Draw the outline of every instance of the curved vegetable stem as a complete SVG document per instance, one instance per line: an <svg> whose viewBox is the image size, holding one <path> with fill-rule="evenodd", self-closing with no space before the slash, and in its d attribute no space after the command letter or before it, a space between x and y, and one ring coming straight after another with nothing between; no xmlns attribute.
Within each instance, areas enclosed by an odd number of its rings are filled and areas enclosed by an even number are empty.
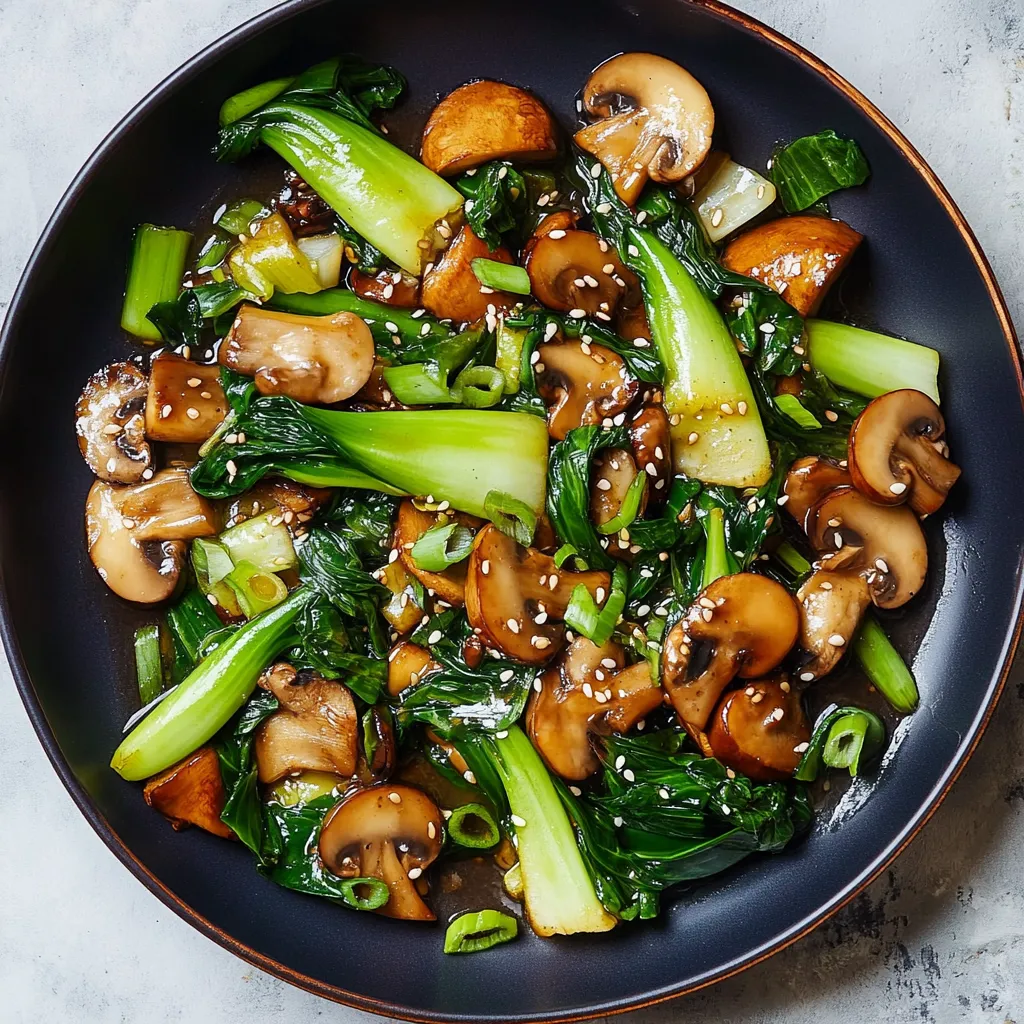
<svg viewBox="0 0 1024 1024"><path fill-rule="evenodd" d="M702 589L707 587L716 580L731 573L732 569L729 563L724 526L724 512L719 506L711 509L703 521L707 539L704 567L702 579Z"/></svg>
<svg viewBox="0 0 1024 1024"><path fill-rule="evenodd" d="M873 685L899 713L908 714L917 708L919 701L919 692L912 674L900 655L895 649L876 617L870 612L865 616L853 648L856 657Z"/></svg>

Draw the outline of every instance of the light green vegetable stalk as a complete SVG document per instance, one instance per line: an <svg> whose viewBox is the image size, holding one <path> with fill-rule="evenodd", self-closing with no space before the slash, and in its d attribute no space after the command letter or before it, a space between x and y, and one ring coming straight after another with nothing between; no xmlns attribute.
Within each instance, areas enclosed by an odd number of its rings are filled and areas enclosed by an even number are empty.
<svg viewBox="0 0 1024 1024"><path fill-rule="evenodd" d="M134 238L121 319L122 329L136 336L151 341L158 341L162 338L159 330L147 317L154 304L175 300L180 290L186 259L192 236L189 232L143 223L137 229Z"/></svg>

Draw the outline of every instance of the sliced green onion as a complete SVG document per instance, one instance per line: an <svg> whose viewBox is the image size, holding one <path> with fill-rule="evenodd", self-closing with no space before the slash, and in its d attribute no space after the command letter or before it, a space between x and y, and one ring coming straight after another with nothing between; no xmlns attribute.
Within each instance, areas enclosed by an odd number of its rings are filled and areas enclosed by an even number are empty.
<svg viewBox="0 0 1024 1024"><path fill-rule="evenodd" d="M495 365L503 373L505 394L516 394L519 390L520 384L522 352L529 329L510 326L502 315L499 319L495 334L495 344L496 348Z"/></svg>
<svg viewBox="0 0 1024 1024"><path fill-rule="evenodd" d="M296 239L296 244L301 252L310 260L314 267L322 289L331 289L338 286L342 264L344 245L340 236L334 232Z"/></svg>
<svg viewBox="0 0 1024 1024"><path fill-rule="evenodd" d="M231 234L236 240L239 235L249 235L252 222L267 215L269 211L260 201L252 199L240 199L226 206L214 222L216 226Z"/></svg>
<svg viewBox="0 0 1024 1024"><path fill-rule="evenodd" d="M294 77L286 77L272 80L258 84L233 95L224 101L219 112L219 123L222 127L247 116L266 104L285 91L295 81Z"/></svg>
<svg viewBox="0 0 1024 1024"><path fill-rule="evenodd" d="M226 237L221 233L214 233L203 244L196 259L195 270L196 274L203 274L218 268L223 262L229 251L235 243L235 239Z"/></svg>
<svg viewBox="0 0 1024 1024"><path fill-rule="evenodd" d="M811 563L788 541L783 541L776 550L775 555L790 571L799 576L809 573L812 569Z"/></svg>
<svg viewBox="0 0 1024 1024"><path fill-rule="evenodd" d="M140 699L143 706L147 705L157 698L163 690L165 682L164 678L159 625L153 624L141 627L136 631L134 639L134 650Z"/></svg>
<svg viewBox="0 0 1024 1024"><path fill-rule="evenodd" d="M702 522L707 539L702 580L702 590L718 579L732 573L726 541L724 525L724 511L719 507L713 507Z"/></svg>
<svg viewBox="0 0 1024 1024"><path fill-rule="evenodd" d="M175 300L179 293L184 272L186 259L192 236L188 231L142 223L135 231L120 325L126 331L145 340L158 341L162 338L159 330L148 318L148 314L154 305Z"/></svg>
<svg viewBox="0 0 1024 1024"><path fill-rule="evenodd" d="M196 538L192 544L192 558L193 566L200 589L205 593L209 593L209 588L223 580L234 569L234 562L226 547L217 541L206 538Z"/></svg>
<svg viewBox="0 0 1024 1024"><path fill-rule="evenodd" d="M502 532L511 537L523 546L530 546L537 526L537 516L534 510L525 502L503 491L492 490L487 493L484 502L484 515Z"/></svg>
<svg viewBox="0 0 1024 1024"><path fill-rule="evenodd" d="M531 290L529 275L525 269L518 266L484 258L474 258L471 262L473 273L481 284L494 290L514 294L529 295Z"/></svg>
<svg viewBox="0 0 1024 1024"><path fill-rule="evenodd" d="M231 280L226 280L197 286L191 289L191 294L195 295L199 302L201 315L206 319L212 319L230 311L241 302L253 297L245 290L239 287Z"/></svg>
<svg viewBox="0 0 1024 1024"><path fill-rule="evenodd" d="M473 849L487 849L497 844L501 836L499 827L490 811L480 803L467 803L454 808L447 823L447 830L450 837L458 845Z"/></svg>
<svg viewBox="0 0 1024 1024"><path fill-rule="evenodd" d="M250 619L282 603L288 596L287 588L281 579L273 573L264 571L251 562L239 561L224 581L233 591L246 618Z"/></svg>
<svg viewBox="0 0 1024 1024"><path fill-rule="evenodd" d="M892 706L896 710L902 714L909 714L917 708L919 701L919 692L912 674L873 613L867 612L853 646L854 654L871 682Z"/></svg>
<svg viewBox="0 0 1024 1024"><path fill-rule="evenodd" d="M852 776L857 776L862 761L866 766L879 755L885 743L885 727L880 718L872 712L854 707L840 707L833 705L822 714L816 723L806 750L794 774L797 781L810 782L818 778L823 762L827 767L849 768Z"/></svg>
<svg viewBox="0 0 1024 1024"><path fill-rule="evenodd" d="M478 952L509 941L517 936L517 923L515 918L495 910L484 910L479 912L462 914L449 925L445 935L444 950L445 954L458 954Z"/></svg>
<svg viewBox="0 0 1024 1024"><path fill-rule="evenodd" d="M227 258L233 280L239 286L266 302L277 291L285 293L316 293L322 288L318 274L310 261L297 245L290 228L280 213L274 213L261 220L251 236L240 242Z"/></svg>
<svg viewBox="0 0 1024 1024"><path fill-rule="evenodd" d="M811 412L806 409L795 395L784 393L774 397L773 402L778 410L804 430L814 430L821 429L822 425Z"/></svg>
<svg viewBox="0 0 1024 1024"><path fill-rule="evenodd" d="M262 570L275 573L298 566L298 558L289 532L279 512L268 512L244 521L223 532L217 540L227 552L235 565L246 560Z"/></svg>
<svg viewBox="0 0 1024 1024"><path fill-rule="evenodd" d="M467 558L473 548L474 534L472 530L453 522L447 525L435 527L424 532L414 544L411 550L412 559L418 568L430 572L442 572L450 566Z"/></svg>
<svg viewBox="0 0 1024 1024"><path fill-rule="evenodd" d="M452 403L456 401L447 385L439 379L442 374L435 365L424 363L412 363L384 368L383 375L385 382L397 401L404 405L414 406Z"/></svg>
<svg viewBox="0 0 1024 1024"><path fill-rule="evenodd" d="M461 404L469 408L488 408L498 404L503 396L505 388L505 380L502 371L493 366L477 365L464 368L459 374L451 390L452 397Z"/></svg>
<svg viewBox="0 0 1024 1024"><path fill-rule="evenodd" d="M613 518L603 524L596 526L597 533L604 535L618 534L623 529L628 528L638 516L646 489L647 481L647 474L642 472L637 474L630 483L618 512Z"/></svg>
<svg viewBox="0 0 1024 1024"><path fill-rule="evenodd" d="M579 571L585 571L588 567L580 556L576 547L569 543L565 543L554 554L553 559L557 568L562 568L569 559L573 557L575 568Z"/></svg>
<svg viewBox="0 0 1024 1024"><path fill-rule="evenodd" d="M350 906L357 910L370 911L377 910L386 904L390 896L389 886L381 880L373 877L363 877L351 879L331 878L332 886L341 891L342 896Z"/></svg>
<svg viewBox="0 0 1024 1024"><path fill-rule="evenodd" d="M611 591L600 610L585 586L581 584L575 587L563 619L567 626L591 640L595 644L600 646L607 642L613 633L626 602L627 573L624 567L617 565L614 569L611 586Z"/></svg>

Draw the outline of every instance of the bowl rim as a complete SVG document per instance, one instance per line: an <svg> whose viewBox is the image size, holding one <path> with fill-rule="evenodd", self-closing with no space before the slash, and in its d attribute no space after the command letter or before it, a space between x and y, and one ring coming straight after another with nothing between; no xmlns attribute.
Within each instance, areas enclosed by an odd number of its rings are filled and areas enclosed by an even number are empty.
<svg viewBox="0 0 1024 1024"><path fill-rule="evenodd" d="M77 807L111 852L166 906L207 937L250 964L304 990L352 1008L424 1024L455 1020L496 1020L478 1015L445 1016L361 995L293 970L233 937L187 904L141 863L100 812L62 754L34 690L13 624L8 590L0 568L0 633L18 692L38 738L50 762ZM1013 628L1005 639L996 673L989 681L981 708L954 757L927 798L897 836L861 873L811 916L780 933L769 946L692 983L670 986L641 997L627 997L573 1011L516 1015L515 1021L576 1022L644 1008L708 987L752 967L806 936L857 896L894 861L927 824L974 753L991 720L1013 664L1024 625L1024 581L1016 585ZM962 212L921 154L879 108L836 71L804 47L756 19L717 0L675 0L707 12L755 36L810 68L864 113L891 142L933 193L962 239L978 271L998 319L1016 376L1018 393L1024 408L1024 374L1016 332L1004 297L989 262ZM287 0L238 25L188 59L144 96L103 138L62 195L33 248L13 294L0 333L0 396L6 380L14 323L28 285L49 244L90 179L126 130L147 115L149 109L201 70L221 59L238 45L306 9L322 6L334 0Z"/></svg>

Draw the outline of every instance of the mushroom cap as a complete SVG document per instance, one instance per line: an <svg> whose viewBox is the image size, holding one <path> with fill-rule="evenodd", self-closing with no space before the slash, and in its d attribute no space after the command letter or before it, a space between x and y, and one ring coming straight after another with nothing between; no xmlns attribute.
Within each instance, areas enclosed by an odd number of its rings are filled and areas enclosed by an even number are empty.
<svg viewBox="0 0 1024 1024"><path fill-rule="evenodd" d="M554 120L539 99L522 89L494 80L479 80L459 87L442 99L431 113L423 132L421 159L428 168L443 176L452 176L496 159L541 161L555 158L558 148Z"/></svg>
<svg viewBox="0 0 1024 1024"><path fill-rule="evenodd" d="M325 771L349 777L355 772L358 750L358 720L354 701L348 689L337 681L330 681L309 670L298 672L289 663L279 662L268 668L259 678L259 686L273 693L282 706L258 728L254 748L260 782L266 784L303 770Z"/></svg>
<svg viewBox="0 0 1024 1024"><path fill-rule="evenodd" d="M227 510L226 527L233 526L269 511L279 511L286 526L293 532L311 519L319 507L336 493L333 489L318 488L279 477L266 477L229 503Z"/></svg>
<svg viewBox="0 0 1024 1024"><path fill-rule="evenodd" d="M681 181L700 165L710 150L715 118L714 111L706 90L691 74L673 62L653 54L636 52L616 56L598 66L587 80L581 97L587 114L602 119L576 132L575 141L581 148L597 157L609 172L618 196L629 205L634 204L649 177L665 185Z"/></svg>
<svg viewBox="0 0 1024 1024"><path fill-rule="evenodd" d="M864 612L871 605L871 595L867 581L858 572L817 570L801 585L796 595L800 608L800 645L812 658L800 668L799 677L802 682L810 682L820 678L832 671L848 649Z"/></svg>
<svg viewBox="0 0 1024 1024"><path fill-rule="evenodd" d="M524 264L530 278L531 290L536 299L549 308L560 311L582 310L588 315L609 322L620 302L635 308L642 300L638 277L622 263L613 247L592 232L553 228L541 237L532 239Z"/></svg>
<svg viewBox="0 0 1024 1024"><path fill-rule="evenodd" d="M492 312L511 308L515 303L515 297L503 292L480 290L484 287L473 271L472 260L479 258L510 264L514 262L508 250L501 245L493 251L465 224L446 250L423 276L421 288L422 304L429 312L442 319L450 319L456 322L474 322Z"/></svg>
<svg viewBox="0 0 1024 1024"><path fill-rule="evenodd" d="M801 746L809 741L811 733L799 696L784 679L759 679L726 695L716 709L707 736L712 753L722 763L754 780L771 781L791 777L802 757Z"/></svg>
<svg viewBox="0 0 1024 1024"><path fill-rule="evenodd" d="M432 658L428 650L410 641L400 641L388 653L388 691L391 696L397 697L407 688L418 684L426 674L440 667Z"/></svg>
<svg viewBox="0 0 1024 1024"><path fill-rule="evenodd" d="M147 481L122 489L119 495L119 506L125 525L139 542L152 541L189 540L199 537L212 536L218 532L218 517L213 505L192 488L188 470L180 465L160 471Z"/></svg>
<svg viewBox="0 0 1024 1024"><path fill-rule="evenodd" d="M580 426L597 424L624 411L639 391L639 384L629 373L625 363L619 355L601 345L580 340L543 343L536 350L540 357L534 368L537 391L548 405L548 431L553 440L562 440L570 430Z"/></svg>
<svg viewBox="0 0 1024 1024"><path fill-rule="evenodd" d="M483 642L524 663L540 665L560 650L565 641L565 630L561 622L575 586L583 584L598 603L602 603L610 585L610 574L601 571L573 572L557 568L552 558L533 548L523 548L491 523L479 532L468 560L465 594L468 620Z"/></svg>
<svg viewBox="0 0 1024 1024"><path fill-rule="evenodd" d="M424 611L418 604L417 592L413 585L413 579L400 559L396 559L377 571L376 576L391 593L391 598L381 609L381 613L398 635L408 633L418 625L423 617Z"/></svg>
<svg viewBox="0 0 1024 1024"><path fill-rule="evenodd" d="M454 522L475 531L480 527L481 521L475 517L451 509L441 513L419 509L413 501L407 498L401 501L395 523L393 544L405 569L429 590L433 590L440 598L452 605L461 606L465 600L464 594L467 569L465 560L456 563L439 573L422 569L417 566L412 555L412 546L425 532L434 527Z"/></svg>
<svg viewBox="0 0 1024 1024"><path fill-rule="evenodd" d="M948 459L944 419L938 406L928 395L913 389L900 389L872 399L854 423L849 437L849 467L854 485L876 503L894 505L908 501L918 515L930 515L941 507L949 491L960 475L960 469Z"/></svg>
<svg viewBox="0 0 1024 1024"><path fill-rule="evenodd" d="M820 561L823 569L843 568L862 572L869 585L872 603L881 608L896 608L906 603L922 588L927 571L928 557L926 542L917 518L908 506L884 506L874 503L854 487L837 487L829 492L807 515L807 530L810 543L821 556Z"/></svg>
<svg viewBox="0 0 1024 1024"><path fill-rule="evenodd" d="M131 484L140 481L152 462L151 450L146 438L143 414L149 381L140 369L131 363L118 362L99 369L89 378L77 402L75 426L81 454L93 472L101 481Z"/></svg>
<svg viewBox="0 0 1024 1024"><path fill-rule="evenodd" d="M126 600L144 604L157 603L171 598L178 588L187 551L183 541L140 542L124 524L121 508L127 489L116 488L98 479L90 489L86 503L86 532L90 559L100 576L112 591Z"/></svg>
<svg viewBox="0 0 1024 1024"><path fill-rule="evenodd" d="M630 487L640 471L631 450L616 448L601 450L593 460L591 474L590 507L590 517L595 526L601 527L613 520L620 512ZM613 555L618 552L611 547L608 552Z"/></svg>
<svg viewBox="0 0 1024 1024"><path fill-rule="evenodd" d="M670 631L664 647L662 681L683 724L690 729L703 731L719 696L733 678L757 678L776 668L796 642L799 630L798 606L783 586L767 577L751 573L739 573L722 577L705 588L683 618ZM707 660L694 676L689 673L691 661L698 661L693 648L701 643L707 646Z"/></svg>
<svg viewBox="0 0 1024 1024"><path fill-rule="evenodd" d="M219 349L219 361L223 365L253 378L260 394L289 396L299 402L330 405L352 397L366 384L374 365L374 344L370 329L360 317L346 311L322 316L308 316L274 311L246 303L240 307L230 330Z"/></svg>
<svg viewBox="0 0 1024 1024"><path fill-rule="evenodd" d="M411 870L416 878L434 862L442 849L443 819L437 806L424 792L411 786L381 783L354 792L340 801L326 816L321 830L318 851L325 867L339 877L375 877L387 883L391 892L388 902L376 912L386 916L411 920L434 920L435 916L423 901L409 876Z"/></svg>
<svg viewBox="0 0 1024 1024"><path fill-rule="evenodd" d="M379 271L376 275L365 274L353 266L349 276L348 283L352 291L361 297L400 308L417 308L420 304L420 281L405 271L387 269Z"/></svg>
<svg viewBox="0 0 1024 1024"><path fill-rule="evenodd" d="M661 403L645 402L633 417L628 427L637 467L648 476L647 507L656 507L667 497L673 473L671 438L669 417Z"/></svg>
<svg viewBox="0 0 1024 1024"><path fill-rule="evenodd" d="M147 781L143 790L144 801L170 820L173 828L179 830L191 824L224 838L234 838L234 832L220 819L226 803L226 794L221 775L218 755L213 747L205 746L194 752L180 762Z"/></svg>
<svg viewBox="0 0 1024 1024"><path fill-rule="evenodd" d="M801 528L805 527L808 511L832 489L839 486L849 486L852 482L849 471L834 460L826 456L808 455L797 459L791 464L783 485L783 493L787 499L785 507Z"/></svg>
<svg viewBox="0 0 1024 1024"><path fill-rule="evenodd" d="M145 408L145 428L147 437L151 440L188 444L201 444L213 434L227 413L228 405L220 379L220 371L217 365L200 365L168 351L153 359L150 366L149 386Z"/></svg>

